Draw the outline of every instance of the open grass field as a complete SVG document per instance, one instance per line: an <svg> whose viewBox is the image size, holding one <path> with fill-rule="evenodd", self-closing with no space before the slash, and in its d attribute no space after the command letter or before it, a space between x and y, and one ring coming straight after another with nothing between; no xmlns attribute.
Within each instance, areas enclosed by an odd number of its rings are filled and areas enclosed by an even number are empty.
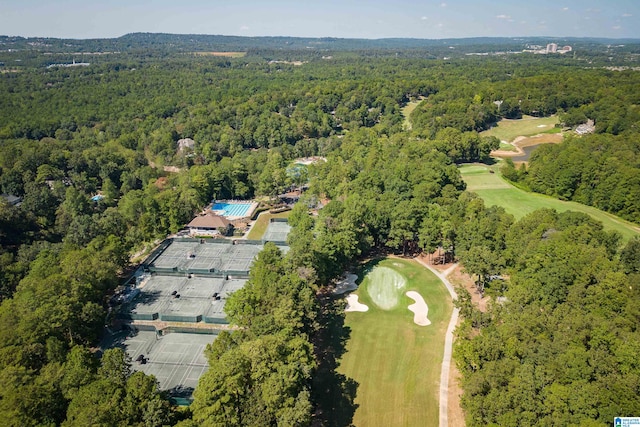
<svg viewBox="0 0 640 427"><path fill-rule="evenodd" d="M461 166L460 171L469 191L477 193L485 202L487 206L495 205L504 207L506 211L518 219L540 208L551 208L561 212L569 210L583 212L602 222L606 230L615 230L621 233L625 241L640 234L640 227L637 225L592 207L573 202L562 201L555 198L535 193L526 192L511 185L502 178L498 171L499 165L490 166L475 164ZM493 169L495 173L491 174L489 169Z"/></svg>
<svg viewBox="0 0 640 427"><path fill-rule="evenodd" d="M352 328L346 351L338 370L359 383L355 402L358 406L352 423L357 426L438 426L439 402L439 380L444 347L444 338L453 306L448 292L443 284L431 272L414 261L389 258L369 263L357 274L365 276L356 292L360 301L370 307L368 312L350 312L346 314L346 325ZM415 302L404 294L412 290L420 293L428 306L428 317L431 322L429 326L418 326L413 321L414 315L407 307ZM374 301L386 300L385 294L396 294L390 299L397 298L396 306L385 310L379 308ZM375 272L367 277L369 271ZM390 289L383 289L387 285Z"/></svg>
<svg viewBox="0 0 640 427"><path fill-rule="evenodd" d="M208 56L223 57L240 58L246 56L246 52L193 52L194 55L199 56Z"/></svg>
<svg viewBox="0 0 640 427"><path fill-rule="evenodd" d="M558 122L558 117L554 116L541 118L537 118L524 115L522 119L503 119L499 121L497 125L488 130L481 132L481 136L494 136L503 141L512 142L519 136L530 136L542 133L558 133L562 130L554 127Z"/></svg>
<svg viewBox="0 0 640 427"><path fill-rule="evenodd" d="M287 211L275 214L271 214L268 212L264 212L260 214L255 223L247 235L247 239L252 240L260 240L264 235L269 224L270 218L287 218L291 211Z"/></svg>
<svg viewBox="0 0 640 427"><path fill-rule="evenodd" d="M409 119L410 114L414 111L417 106L424 98L421 97L420 99L413 101L407 103L402 109L402 113L404 117L403 128L403 129L407 130L411 130L412 126L412 125Z"/></svg>

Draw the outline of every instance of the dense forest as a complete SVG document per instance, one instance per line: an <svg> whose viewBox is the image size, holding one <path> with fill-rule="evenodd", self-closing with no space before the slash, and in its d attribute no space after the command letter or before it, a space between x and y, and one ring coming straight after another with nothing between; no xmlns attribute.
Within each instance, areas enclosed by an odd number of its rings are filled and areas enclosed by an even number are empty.
<svg viewBox="0 0 640 427"><path fill-rule="evenodd" d="M527 425L609 425L615 416L630 416L640 411L640 368L637 363L639 314L638 293L639 288L638 259L639 238L634 240L618 251L615 237L602 231L602 227L585 215L571 212L538 211L517 223L495 244L504 246L504 262L510 274L504 302L492 306L487 313L475 312L468 297L461 299L461 310L466 320L458 332L457 361L462 373L463 402L469 426L496 425L506 426Z"/></svg>
<svg viewBox="0 0 640 427"><path fill-rule="evenodd" d="M478 135L500 119L557 114L566 128L594 119L597 133L536 150L528 168L503 167L505 177L532 190L592 205L639 222L637 71L611 71L602 64L628 63L638 44L612 53L596 41L585 41L574 57L519 55L458 56L446 59L434 50L411 44L395 56L396 41L370 48L357 42L340 52L294 48L279 53L270 39L237 58L188 54L201 49L240 50L253 40L194 39L204 46L170 48L165 36L133 35L114 40L76 41L71 52L112 49L87 66L46 68L49 64L73 60L69 50L59 49L55 58L44 53L63 42L45 39L42 46L4 37L1 43L23 43L21 50L0 53L0 185L2 193L22 198L17 206L0 197L0 316L0 418L7 425L310 425L350 425L355 383L334 371L344 350L342 303L328 296L326 287L350 265L373 253L430 254L439 248L464 264L493 295L507 298L483 314L463 295L459 302L464 319L456 355L463 376L464 406L470 425L608 423L613 415L639 413L640 366L636 362L640 241L624 242L584 215L543 211L517 222L501 208L489 207L466 190L456 165L463 162L488 161L499 140ZM189 410L174 407L152 377L133 371L122 350L108 350L98 359L95 354L108 312L107 301L138 253L183 226L212 199L272 197L297 183L287 170L294 158L321 154L328 160L309 167L309 191L291 213L290 251L285 254L269 244L254 263L248 285L230 298L226 315L240 330L222 333L206 350L211 369L202 377ZM310 199L328 201L315 217L307 214ZM406 128L402 108L409 102L419 102ZM486 45L500 51L505 45L474 39L465 49ZM177 140L193 138L194 149L178 150ZM499 273L509 278L498 285L489 279Z"/></svg>

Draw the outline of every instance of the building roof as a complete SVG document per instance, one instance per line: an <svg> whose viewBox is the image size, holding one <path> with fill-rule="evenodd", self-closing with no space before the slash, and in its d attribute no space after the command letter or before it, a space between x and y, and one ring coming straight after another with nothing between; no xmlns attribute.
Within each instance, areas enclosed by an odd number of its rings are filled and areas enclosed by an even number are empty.
<svg viewBox="0 0 640 427"><path fill-rule="evenodd" d="M195 142L193 139L189 138L184 138L177 141L178 147L178 151L183 151L186 149L193 149L195 146Z"/></svg>
<svg viewBox="0 0 640 427"><path fill-rule="evenodd" d="M4 198L8 201L8 203L15 206L19 206L21 204L22 200L21 198L13 195L7 194L1 194L0 196Z"/></svg>
<svg viewBox="0 0 640 427"><path fill-rule="evenodd" d="M191 221L187 226L189 228L195 228L214 229L227 227L230 223L227 219L221 216L210 213L206 213L208 214L198 216Z"/></svg>

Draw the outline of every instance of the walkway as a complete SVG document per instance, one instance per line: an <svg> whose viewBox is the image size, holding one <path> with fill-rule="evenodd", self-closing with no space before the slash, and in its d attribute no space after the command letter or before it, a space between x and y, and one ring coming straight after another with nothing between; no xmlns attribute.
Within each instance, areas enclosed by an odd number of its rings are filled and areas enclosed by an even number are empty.
<svg viewBox="0 0 640 427"><path fill-rule="evenodd" d="M454 307L445 337L445 345L442 365L441 370L439 403L439 427L448 427L448 400L449 378L452 352L453 338L453 333L458 320L459 309ZM415 260L433 272L445 285L453 300L457 300L457 295L452 284L448 281L447 277L459 264L454 264L442 273L434 268L430 265L422 260L416 257Z"/></svg>

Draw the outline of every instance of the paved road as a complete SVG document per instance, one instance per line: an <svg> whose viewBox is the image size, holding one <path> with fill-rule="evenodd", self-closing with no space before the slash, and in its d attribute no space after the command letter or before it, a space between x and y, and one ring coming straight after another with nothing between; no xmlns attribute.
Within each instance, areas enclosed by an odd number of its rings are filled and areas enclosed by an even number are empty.
<svg viewBox="0 0 640 427"><path fill-rule="evenodd" d="M445 345L442 365L441 370L439 398L439 427L448 427L448 393L450 366L451 362L453 338L453 333L457 323L459 314L459 309L454 307L445 337ZM454 301L458 298L454 288L446 277L456 268L458 264L453 265L442 273L437 270L427 263L417 258L414 259L430 270L444 283Z"/></svg>

